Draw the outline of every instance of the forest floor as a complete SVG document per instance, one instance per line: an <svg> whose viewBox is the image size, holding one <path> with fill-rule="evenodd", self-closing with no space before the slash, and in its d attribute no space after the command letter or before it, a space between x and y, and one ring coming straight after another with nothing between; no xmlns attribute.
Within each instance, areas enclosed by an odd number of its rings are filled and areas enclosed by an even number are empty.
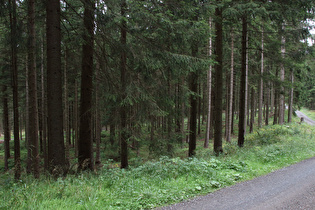
<svg viewBox="0 0 315 210"><path fill-rule="evenodd" d="M3 144L0 144L0 195L2 199L0 203L0 209L115 209L150 209L158 207L169 209L194 209L195 200L205 199L205 204L215 195L214 201L222 202L222 208L229 209L224 203L232 204L231 209L235 206L241 209L254 208L250 200L262 202L255 209L264 207L269 205L267 198L271 198L276 201L281 197L286 197L284 203L289 205L288 209L295 202L293 194L281 194L287 189L293 192L298 191L301 196L294 209L298 208L301 200L309 201L309 205L313 205L314 187L302 192L300 186L315 186L315 183L308 180L310 174L315 174L315 166L310 165L315 156L315 127L305 122L301 124L299 117L294 117L292 123L283 125L272 125L266 126L246 135L246 143L242 149L238 147L236 138L230 143L223 142L224 153L217 158L212 151L212 141L209 148L203 148L203 140L197 141L196 158L186 158L188 148L187 144L177 146L174 157L160 156L154 159L150 158L146 145L140 148L140 157L134 156L130 159L130 168L126 170L119 169L119 162L109 159L110 148L102 152L102 158L103 167L93 172L76 173L75 169L65 177L55 179L44 172L41 175L40 179L34 179L33 175L28 175L25 170L25 161L22 162L24 168L21 178L17 183L14 179L14 159L9 160L10 170L5 172L3 167L4 163ZM247 190L251 189L252 183L258 181L257 194L253 191L246 191L242 195L236 190L232 196L230 190L241 186L248 186ZM22 139L21 148L22 161L27 159L27 152L24 141ZM315 111L303 109L301 111L311 118L315 120ZM239 203L240 207L235 205L243 197L248 197L249 203ZM210 206L196 206L196 209L214 209ZM187 206L182 207L182 203L167 207L161 207L185 201ZM264 185L267 179L276 180L268 185ZM304 166L292 165L302 161L306 162ZM277 174L280 170L280 176L276 179L273 174ZM300 175L294 174L296 170L301 171ZM302 183L293 184L297 180L302 180ZM304 205L301 209L312 209ZM130 149L130 155L137 152ZM227 189L226 195L217 193L223 192ZM227 200L217 200L222 196ZM106 143L108 135L103 138ZM284 172L289 170L289 176Z"/></svg>

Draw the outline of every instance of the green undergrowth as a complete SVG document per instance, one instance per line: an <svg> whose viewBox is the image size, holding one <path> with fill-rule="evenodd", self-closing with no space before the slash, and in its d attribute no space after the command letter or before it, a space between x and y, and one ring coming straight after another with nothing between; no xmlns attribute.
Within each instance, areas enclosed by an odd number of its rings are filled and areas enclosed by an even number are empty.
<svg viewBox="0 0 315 210"><path fill-rule="evenodd" d="M224 144L224 153L218 157L213 156L212 149L204 149L198 146L196 158L169 158L165 156L134 166L127 170L121 170L110 161L104 164L103 168L96 172L70 175L56 180L47 175L42 175L38 181L31 176L23 175L20 181L14 183L12 171L0 174L0 209L148 209L181 201L197 195L202 195L233 184L266 174L283 167L311 157L315 156L315 129L305 124L292 123L288 125L267 126L247 135L244 148L238 148L235 138L230 144Z"/></svg>

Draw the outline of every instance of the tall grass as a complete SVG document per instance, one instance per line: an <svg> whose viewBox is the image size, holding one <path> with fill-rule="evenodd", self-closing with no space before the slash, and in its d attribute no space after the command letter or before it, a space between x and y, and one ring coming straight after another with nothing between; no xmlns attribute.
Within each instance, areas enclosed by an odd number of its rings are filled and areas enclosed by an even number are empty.
<svg viewBox="0 0 315 210"><path fill-rule="evenodd" d="M256 177L310 157L315 156L315 144L314 127L294 123L289 125L264 127L251 134L247 135L244 148L238 148L235 140L230 144L224 144L225 153L218 157L213 156L212 149L202 149L202 141L198 142L197 157L184 159L163 157L156 160L148 161L136 167L132 167L127 170L121 170L111 162L105 163L102 169L96 172L70 175L56 180L47 175L43 175L38 181L31 176L23 175L20 181L16 182L12 179L12 171L1 173L0 178L0 209L148 209L177 202L194 196L208 193L229 185Z"/></svg>

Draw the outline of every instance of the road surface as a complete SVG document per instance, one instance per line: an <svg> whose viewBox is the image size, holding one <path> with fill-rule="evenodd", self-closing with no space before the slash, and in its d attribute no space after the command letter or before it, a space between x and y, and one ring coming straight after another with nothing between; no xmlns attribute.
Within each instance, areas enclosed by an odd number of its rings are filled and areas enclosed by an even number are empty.
<svg viewBox="0 0 315 210"><path fill-rule="evenodd" d="M208 195L202 196L170 206L159 208L161 210L271 210L275 209L292 210L300 209L307 210L315 210L315 157L279 170L264 176L256 178L252 180L240 183L233 186L222 189ZM299 111L295 111L298 117L303 117L305 122L309 124L315 125L315 121L309 119L306 115Z"/></svg>
<svg viewBox="0 0 315 210"><path fill-rule="evenodd" d="M299 111L294 112L296 113L296 114L299 118L303 117L304 118L304 122L305 122L311 125L315 125L315 121L314 121L309 118L303 113Z"/></svg>
<svg viewBox="0 0 315 210"><path fill-rule="evenodd" d="M291 166L279 170L264 176L229 187L225 188L204 196L200 196L194 199L163 208L158 208L161 210L253 210L292 209L315 210L315 157Z"/></svg>

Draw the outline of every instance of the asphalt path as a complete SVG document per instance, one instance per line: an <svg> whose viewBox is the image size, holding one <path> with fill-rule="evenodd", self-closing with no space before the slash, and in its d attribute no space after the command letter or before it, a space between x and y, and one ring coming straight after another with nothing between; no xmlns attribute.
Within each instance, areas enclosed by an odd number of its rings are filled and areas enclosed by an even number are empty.
<svg viewBox="0 0 315 210"><path fill-rule="evenodd" d="M225 188L204 196L200 196L193 199L165 207L159 208L161 210L268 210L277 209L294 210L298 209L309 210L315 210L315 157L276 171L267 175L256 178L252 180L240 183L230 187ZM304 114L298 111L297 112L298 117L304 117L304 121L315 126L315 121L311 120Z"/></svg>

